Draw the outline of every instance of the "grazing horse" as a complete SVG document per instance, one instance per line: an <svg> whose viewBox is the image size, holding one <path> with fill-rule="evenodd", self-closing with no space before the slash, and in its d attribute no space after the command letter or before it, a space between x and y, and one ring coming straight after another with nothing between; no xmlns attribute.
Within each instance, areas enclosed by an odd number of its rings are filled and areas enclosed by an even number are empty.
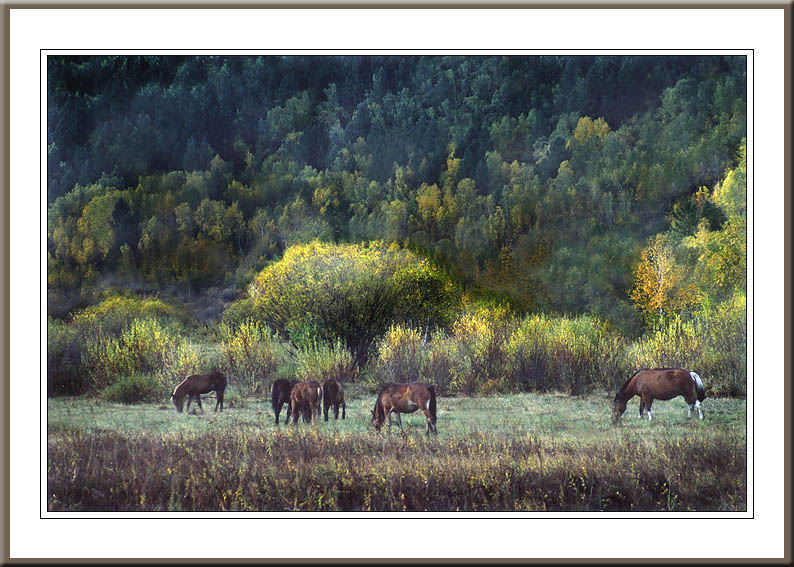
<svg viewBox="0 0 794 567"><path fill-rule="evenodd" d="M275 414L275 424L279 425L279 415L284 404L287 405L286 423L288 423L290 418L291 412L290 396L293 387L297 384L297 380L280 379L276 379L273 384L271 393L272 407Z"/></svg>
<svg viewBox="0 0 794 567"><path fill-rule="evenodd" d="M297 384L293 387L290 396L290 409L294 425L297 421L299 415L303 417L305 421L315 422L315 415L319 420L320 412L320 406L322 398L322 388L319 383L312 381L305 381Z"/></svg>
<svg viewBox="0 0 794 567"><path fill-rule="evenodd" d="M705 388L698 374L689 370L679 369L662 368L658 369L644 369L637 372L621 386L614 399L613 413L614 419L618 420L625 411L628 400L636 395L640 397L639 417L642 418L643 412L647 410L649 422L652 417L651 405L654 399L669 400L678 396L683 396L689 406L687 417L691 417L693 408L697 410L700 420L704 417L701 403L705 398Z"/></svg>
<svg viewBox="0 0 794 567"><path fill-rule="evenodd" d="M223 403L224 393L227 383L227 377L218 370L203 374L191 375L180 383L174 390L171 397L172 401L178 412L182 412L185 395L188 396L187 407L188 411L191 401L195 399L200 409L203 411L200 395L215 391L217 400L215 408L215 411L223 411Z"/></svg>
<svg viewBox="0 0 794 567"><path fill-rule="evenodd" d="M392 420L392 413L396 413L398 425L401 427L400 413L412 413L418 409L422 410L426 418L426 434L437 433L436 426L436 396L434 386L420 382L405 384L398 384L389 382L383 385L377 397L373 413L373 425L378 432L388 418L390 432Z"/></svg>
<svg viewBox="0 0 794 567"><path fill-rule="evenodd" d="M326 380L322 383L323 401L323 408L324 420L328 421L329 408L333 407L335 419L339 420L339 408L342 407L342 419L345 420L345 403L343 390L341 384L335 379L331 378Z"/></svg>

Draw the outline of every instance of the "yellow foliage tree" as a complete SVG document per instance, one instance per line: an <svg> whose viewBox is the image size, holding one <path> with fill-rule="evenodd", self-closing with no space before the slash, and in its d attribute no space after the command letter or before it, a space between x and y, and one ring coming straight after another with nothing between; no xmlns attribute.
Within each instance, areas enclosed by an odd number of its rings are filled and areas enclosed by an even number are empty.
<svg viewBox="0 0 794 567"><path fill-rule="evenodd" d="M677 264L675 260L673 244L665 234L657 234L642 252L639 261L634 269L634 286L630 292L630 296L638 308L645 314L648 321L652 326L661 328L666 314L679 313L694 306L698 299L695 286L688 280L686 267Z"/></svg>

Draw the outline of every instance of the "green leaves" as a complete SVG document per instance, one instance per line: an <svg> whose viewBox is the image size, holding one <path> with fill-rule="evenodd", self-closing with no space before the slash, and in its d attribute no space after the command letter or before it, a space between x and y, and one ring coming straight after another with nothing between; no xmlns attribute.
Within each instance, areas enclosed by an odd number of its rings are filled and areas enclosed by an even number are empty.
<svg viewBox="0 0 794 567"><path fill-rule="evenodd" d="M283 335L297 344L305 342L308 337L330 342L341 339L359 363L367 359L373 340L395 321L410 321L423 325L444 325L455 302L455 288L444 275L411 252L394 245L389 246L382 242L354 245L334 245L315 241L305 245L296 245L288 249L281 260L262 271L251 285L249 293L260 316Z"/></svg>

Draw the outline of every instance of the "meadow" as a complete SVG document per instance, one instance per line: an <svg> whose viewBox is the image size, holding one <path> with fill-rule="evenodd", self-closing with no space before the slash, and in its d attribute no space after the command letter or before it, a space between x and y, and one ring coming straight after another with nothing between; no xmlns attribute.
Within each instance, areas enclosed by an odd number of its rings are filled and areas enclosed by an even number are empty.
<svg viewBox="0 0 794 567"><path fill-rule="evenodd" d="M403 427L376 434L370 423L374 394L353 383L347 390L347 420L276 426L268 400L230 397L225 412L213 414L214 399L204 401L204 412L178 414L172 406L160 403L118 404L87 397L52 397L47 399L47 508L51 511L645 511L744 511L747 506L746 400L733 398L706 398L706 420L687 419L683 399L654 403L654 421L637 420L638 399L632 400L619 425L610 420L611 394L603 392L579 396L555 393L531 393L478 397L439 397L438 434L426 438L421 414L403 416Z"/></svg>

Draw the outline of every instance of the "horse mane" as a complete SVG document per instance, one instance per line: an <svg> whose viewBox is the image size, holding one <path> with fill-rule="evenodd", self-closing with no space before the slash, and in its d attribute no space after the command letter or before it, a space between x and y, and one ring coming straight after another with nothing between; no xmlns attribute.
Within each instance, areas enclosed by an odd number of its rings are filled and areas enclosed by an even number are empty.
<svg viewBox="0 0 794 567"><path fill-rule="evenodd" d="M376 418L380 418L380 416L383 412L380 402L380 392L376 398L376 399L374 407L372 413L374 419Z"/></svg>
<svg viewBox="0 0 794 567"><path fill-rule="evenodd" d="M630 382L641 372L648 369L642 368L631 375L631 377L626 380L621 386L616 394L616 398L622 394L624 394Z"/></svg>

